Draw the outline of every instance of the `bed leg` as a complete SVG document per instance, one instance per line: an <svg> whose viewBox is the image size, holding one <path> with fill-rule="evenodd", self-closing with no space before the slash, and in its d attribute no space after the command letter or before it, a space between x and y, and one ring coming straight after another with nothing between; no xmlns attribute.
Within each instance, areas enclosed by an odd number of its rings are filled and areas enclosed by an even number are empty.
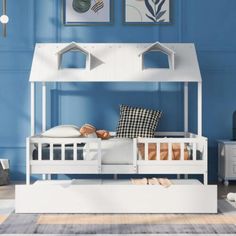
<svg viewBox="0 0 236 236"><path fill-rule="evenodd" d="M208 183L208 176L207 172L203 174L205 175L203 177L204 185L207 185Z"/></svg>
<svg viewBox="0 0 236 236"><path fill-rule="evenodd" d="M117 180L118 179L118 175L116 174L114 174L113 177L114 180Z"/></svg>
<svg viewBox="0 0 236 236"><path fill-rule="evenodd" d="M177 179L181 179L181 175L179 174L177 174Z"/></svg>
<svg viewBox="0 0 236 236"><path fill-rule="evenodd" d="M31 156L30 149L30 142L28 137L26 140L26 184L29 185L30 183L30 154Z"/></svg>
<svg viewBox="0 0 236 236"><path fill-rule="evenodd" d="M47 176L47 180L51 180L51 174L48 174Z"/></svg>
<svg viewBox="0 0 236 236"><path fill-rule="evenodd" d="M47 180L47 175L46 174L42 174L42 180Z"/></svg>
<svg viewBox="0 0 236 236"><path fill-rule="evenodd" d="M185 174L184 177L186 179L188 179L188 174Z"/></svg>

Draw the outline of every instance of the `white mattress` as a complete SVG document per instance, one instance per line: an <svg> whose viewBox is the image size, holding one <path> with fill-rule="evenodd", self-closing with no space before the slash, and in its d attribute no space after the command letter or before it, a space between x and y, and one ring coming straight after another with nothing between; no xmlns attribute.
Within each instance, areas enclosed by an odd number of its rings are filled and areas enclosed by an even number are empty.
<svg viewBox="0 0 236 236"><path fill-rule="evenodd" d="M132 139L116 138L112 138L108 140L102 140L101 145L101 156L102 164L105 165L132 165L133 161L133 143ZM97 153L96 148L97 150L97 144L93 143L89 144L89 148L95 150L89 152L91 153L87 154L86 153L85 149L86 151L87 144L85 145L84 150L84 156L85 160L93 160L97 159Z"/></svg>

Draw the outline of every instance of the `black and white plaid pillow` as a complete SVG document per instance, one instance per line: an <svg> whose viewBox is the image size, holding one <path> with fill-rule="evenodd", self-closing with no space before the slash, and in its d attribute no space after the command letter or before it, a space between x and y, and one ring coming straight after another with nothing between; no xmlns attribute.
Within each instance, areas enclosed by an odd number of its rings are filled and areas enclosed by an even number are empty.
<svg viewBox="0 0 236 236"><path fill-rule="evenodd" d="M159 119L160 119L162 112L149 109L146 109L133 107L122 105L120 105L120 119L118 124L116 136L118 137L129 138L145 137L149 138L154 137L155 131L157 127Z"/></svg>

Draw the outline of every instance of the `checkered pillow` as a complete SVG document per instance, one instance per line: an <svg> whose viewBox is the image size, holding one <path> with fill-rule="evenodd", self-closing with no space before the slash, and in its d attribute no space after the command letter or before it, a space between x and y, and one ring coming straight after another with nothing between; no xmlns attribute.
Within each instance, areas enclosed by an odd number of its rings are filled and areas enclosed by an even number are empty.
<svg viewBox="0 0 236 236"><path fill-rule="evenodd" d="M138 108L121 105L120 108L120 119L118 124L116 136L119 137L129 138L146 137L154 137L155 131L157 127L159 119L160 119L162 112L149 109Z"/></svg>

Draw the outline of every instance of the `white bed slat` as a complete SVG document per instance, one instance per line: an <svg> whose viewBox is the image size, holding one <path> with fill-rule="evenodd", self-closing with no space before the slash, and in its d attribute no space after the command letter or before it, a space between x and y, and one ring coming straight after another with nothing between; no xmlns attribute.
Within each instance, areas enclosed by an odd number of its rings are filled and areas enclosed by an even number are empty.
<svg viewBox="0 0 236 236"><path fill-rule="evenodd" d="M134 138L133 141L133 164L136 168L137 162L137 160L140 158L138 154L138 143L136 138Z"/></svg>
<svg viewBox="0 0 236 236"><path fill-rule="evenodd" d="M156 160L160 160L161 156L160 149L160 144L158 141L156 144Z"/></svg>
<svg viewBox="0 0 236 236"><path fill-rule="evenodd" d="M196 143L193 143L193 161L197 160L196 159L196 150L197 152L196 147Z"/></svg>
<svg viewBox="0 0 236 236"><path fill-rule="evenodd" d="M181 148L180 152L181 150L180 155L181 153L180 158L182 160L184 160L184 152L185 144L182 142L180 145L180 150Z"/></svg>
<svg viewBox="0 0 236 236"><path fill-rule="evenodd" d="M62 144L61 147L61 160L63 160L64 162L65 158L65 144Z"/></svg>
<svg viewBox="0 0 236 236"><path fill-rule="evenodd" d="M145 142L144 145L145 154L144 158L145 156L145 161L146 161L150 160L148 158L148 142Z"/></svg>
<svg viewBox="0 0 236 236"><path fill-rule="evenodd" d="M53 148L54 148L53 144L50 144L50 160L53 160Z"/></svg>
<svg viewBox="0 0 236 236"><path fill-rule="evenodd" d="M77 143L74 143L73 146L73 160L76 161L77 159Z"/></svg>
<svg viewBox="0 0 236 236"><path fill-rule="evenodd" d="M171 162L172 158L172 143L168 143L168 160L170 160Z"/></svg>
<svg viewBox="0 0 236 236"><path fill-rule="evenodd" d="M87 143L85 147L86 157L89 158L90 152L90 143Z"/></svg>
<svg viewBox="0 0 236 236"><path fill-rule="evenodd" d="M100 138L98 143L97 141L97 145L98 149L97 151L98 155L97 153L98 157L98 161L97 159L98 165L98 172L101 173L102 169L102 160L101 162L102 156L102 155L101 151L102 153L101 149L102 151L101 145L101 140Z"/></svg>
<svg viewBox="0 0 236 236"><path fill-rule="evenodd" d="M38 145L38 160L41 161L42 159L42 145L40 142Z"/></svg>

